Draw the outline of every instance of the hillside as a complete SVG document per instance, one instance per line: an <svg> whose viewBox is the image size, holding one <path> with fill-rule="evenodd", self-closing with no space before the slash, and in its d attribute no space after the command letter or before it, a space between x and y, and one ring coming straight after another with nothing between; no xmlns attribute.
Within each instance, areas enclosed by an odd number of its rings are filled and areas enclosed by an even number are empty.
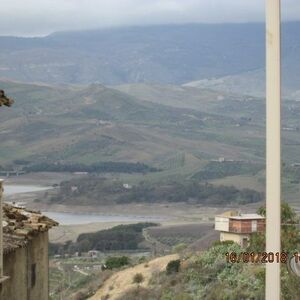
<svg viewBox="0 0 300 300"><path fill-rule="evenodd" d="M1 157L0 164L10 164L16 161L24 160L31 163L91 164L105 162L143 163L162 170L161 175L169 177L170 173L192 175L207 165L208 161L222 157L229 159L263 163L265 150L264 129L265 104L263 99L207 89L169 85L140 84L121 86L111 88L98 84L83 86L54 86L42 84L27 84L1 80L0 85L16 102L12 109L0 112L1 123L0 128L1 141L0 148ZM298 147L300 140L299 131L300 125L299 120L300 102L285 100L283 104L283 157L286 163L299 162ZM239 175L229 172L227 176Z"/></svg>
<svg viewBox="0 0 300 300"><path fill-rule="evenodd" d="M97 84L84 87L59 87L44 85L25 84L1 81L1 85L16 101L14 108L10 110L0 112L2 122L0 127L1 141L0 149L2 162L7 163L22 159L38 162L52 162L91 163L103 161L134 162L138 161L164 168L177 165L182 167L180 158L184 154L184 163L195 162L204 158L215 158L221 156L228 156L235 158L253 159L256 154L252 151L242 151L242 147L252 147L247 141L245 145L231 134L231 141L227 143L222 135L218 134L218 128L241 131L235 126L241 117L226 116L219 113L203 112L199 103L200 109L183 108L141 100L131 95ZM258 137L262 134L252 125L248 125L254 129L251 133L251 138Z"/></svg>
<svg viewBox="0 0 300 300"><path fill-rule="evenodd" d="M0 128L0 167L8 169L20 166L28 170L45 171L53 170L60 171L62 166L67 166L65 170L95 170L99 173L124 170L124 166L130 166L131 170L140 170L140 174L122 175L120 180L134 185L144 181L154 184L173 180L180 184L187 179L208 180L212 183L229 186L234 185L239 189L255 189L261 193L264 182L265 139L265 103L263 99L228 92L216 91L206 88L183 87L174 85L142 84L124 85L113 88L98 84L83 86L66 85L61 87L43 84L25 84L6 80L0 82L1 87L16 101L14 108L0 112L1 123ZM283 161L288 165L299 162L300 126L299 118L300 110L300 101L284 100L282 120L283 126ZM297 170L284 169L285 180L284 191L286 199L296 200L299 189ZM222 158L230 162L221 164L215 161Z"/></svg>
<svg viewBox="0 0 300 300"><path fill-rule="evenodd" d="M265 97L265 70L262 68L254 70L232 75L216 78L197 80L184 84L184 87L196 88L205 89L210 89L217 91L259 97ZM300 99L300 90L298 78L300 77L299 69L296 62L294 66L292 61L288 62L286 61L283 63L282 74L282 92L283 98L296 100L299 101ZM285 60L291 60L294 58L286 57Z"/></svg>
<svg viewBox="0 0 300 300"><path fill-rule="evenodd" d="M55 33L45 37L29 38L0 37L0 77L14 79L29 82L41 82L62 84L67 83L77 84L97 82L108 85L143 82L152 82L166 84L181 84L196 80L233 75L263 68L264 64L264 24L221 24L217 25L195 24L185 25L168 25L120 28L86 31L64 32ZM298 33L300 28L300 22L283 24L283 64L289 70L289 78L293 80L295 70L299 69L300 58Z"/></svg>
<svg viewBox="0 0 300 300"><path fill-rule="evenodd" d="M237 93L230 93L223 90L213 88L201 88L197 85L194 87L188 84L184 86L156 84L152 83L137 83L133 84L126 84L113 87L120 91L135 97L140 100L147 101L158 104L161 104L178 108L186 108L200 111L216 113L221 103L228 103L233 100L239 101L240 99L245 97Z"/></svg>
<svg viewBox="0 0 300 300"><path fill-rule="evenodd" d="M97 292L93 297L89 298L90 300L111 299L118 299L132 289L136 287L136 283L133 283L133 278L135 274L140 273L143 275L144 280L141 286L143 287L147 287L151 278L154 273L158 273L164 271L168 263L173 260L178 259L179 256L176 254L172 254L174 255L170 255L157 258L150 261L147 264L143 263L127 269L118 272L112 275L109 279L105 281L103 285ZM147 265L147 267L144 266Z"/></svg>

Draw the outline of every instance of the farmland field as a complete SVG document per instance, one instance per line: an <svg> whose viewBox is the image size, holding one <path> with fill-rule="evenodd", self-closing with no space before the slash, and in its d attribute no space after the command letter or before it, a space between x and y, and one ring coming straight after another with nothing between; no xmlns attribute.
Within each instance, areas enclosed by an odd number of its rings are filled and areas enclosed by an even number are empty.
<svg viewBox="0 0 300 300"><path fill-rule="evenodd" d="M171 247L175 246L182 243L189 245L198 240L203 238L214 230L213 223L209 224L193 224L179 225L167 226L155 227L147 229L148 234L151 239L156 240L165 245Z"/></svg>

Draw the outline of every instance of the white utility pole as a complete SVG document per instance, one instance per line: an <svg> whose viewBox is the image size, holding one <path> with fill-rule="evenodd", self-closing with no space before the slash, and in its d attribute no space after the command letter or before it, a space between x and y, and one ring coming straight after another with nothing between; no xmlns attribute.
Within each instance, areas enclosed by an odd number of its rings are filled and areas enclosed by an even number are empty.
<svg viewBox="0 0 300 300"><path fill-rule="evenodd" d="M280 0L266 0L266 252L280 253L281 249L281 65L280 58L281 48L280 29L281 25ZM280 300L280 263L275 262L266 264L266 300Z"/></svg>

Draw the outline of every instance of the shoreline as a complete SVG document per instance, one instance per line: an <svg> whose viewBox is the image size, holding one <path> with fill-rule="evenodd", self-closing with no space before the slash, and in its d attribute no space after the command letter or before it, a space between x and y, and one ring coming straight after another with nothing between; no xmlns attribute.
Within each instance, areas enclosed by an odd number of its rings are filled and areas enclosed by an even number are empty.
<svg viewBox="0 0 300 300"><path fill-rule="evenodd" d="M191 224L213 224L215 215L219 214L227 210L242 209L246 211L255 211L262 203L257 203L249 205L238 206L207 206L200 204L174 203L137 203L88 206L53 204L44 203L41 201L35 201L42 198L50 190L28 192L5 196L5 201L25 202L28 209L44 212L79 215L86 215L110 217L117 216L123 216L125 220L121 221L110 220L98 222L79 224L61 225L50 230L48 239L52 242L65 242L68 240L75 240L79 234L84 233L93 232L106 229L123 224L131 224L141 222L155 222L161 224L161 226L167 226ZM69 173L62 173L58 174L54 173L33 173L15 177L7 178L5 181L8 186L13 185L29 185L37 187L48 187L55 189L54 185L64 181L79 176ZM145 217L145 220L127 220L126 217ZM151 218L156 218L159 220L151 220Z"/></svg>

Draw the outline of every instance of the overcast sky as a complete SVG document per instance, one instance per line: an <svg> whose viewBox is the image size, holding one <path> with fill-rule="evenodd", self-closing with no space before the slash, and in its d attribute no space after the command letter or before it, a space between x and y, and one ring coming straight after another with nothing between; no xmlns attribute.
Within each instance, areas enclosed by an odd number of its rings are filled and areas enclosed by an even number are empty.
<svg viewBox="0 0 300 300"><path fill-rule="evenodd" d="M243 22L264 21L264 12L265 0L1 0L0 13L0 35L13 35L26 36L45 35L55 31L97 28L116 26L152 24L179 23L199 22L204 23ZM283 15L284 20L300 20L300 0L282 0Z"/></svg>

